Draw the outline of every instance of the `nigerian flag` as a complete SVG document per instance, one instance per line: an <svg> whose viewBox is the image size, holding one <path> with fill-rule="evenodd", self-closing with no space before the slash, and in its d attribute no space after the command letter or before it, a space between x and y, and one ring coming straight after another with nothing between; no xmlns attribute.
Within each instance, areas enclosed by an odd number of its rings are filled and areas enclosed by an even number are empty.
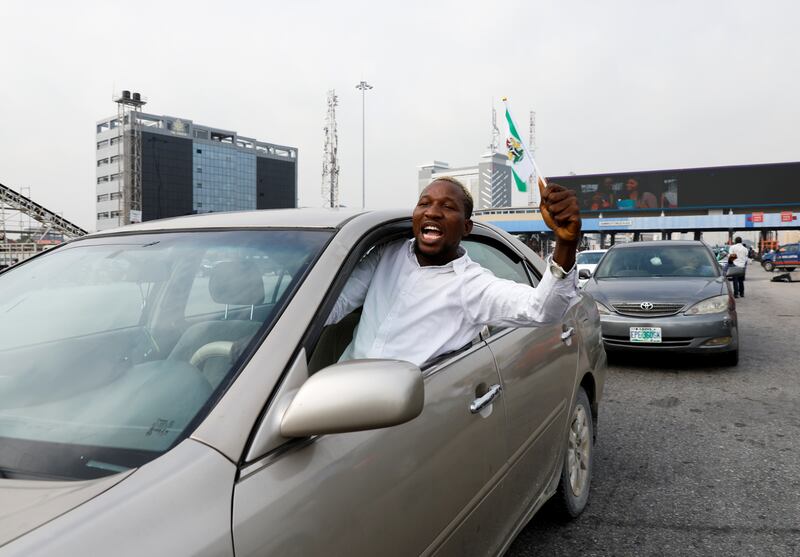
<svg viewBox="0 0 800 557"><path fill-rule="evenodd" d="M528 194L530 186L533 182L532 176L535 180L536 166L530 153L518 131L511 114L507 98L503 97L505 108L505 118L507 126L507 131L505 144L508 158L511 164L514 186L512 190L512 206L527 206L529 201ZM538 193L538 188L533 188L534 192ZM535 194L534 199L539 197Z"/></svg>

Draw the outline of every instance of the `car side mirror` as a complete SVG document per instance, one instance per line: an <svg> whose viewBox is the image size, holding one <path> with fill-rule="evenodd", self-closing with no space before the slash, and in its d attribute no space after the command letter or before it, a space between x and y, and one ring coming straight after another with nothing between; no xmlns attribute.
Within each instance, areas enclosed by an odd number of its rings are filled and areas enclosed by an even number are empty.
<svg viewBox="0 0 800 557"><path fill-rule="evenodd" d="M592 274L592 272L588 269L580 269L578 273L578 278L581 279L587 279L591 278Z"/></svg>
<svg viewBox="0 0 800 557"><path fill-rule="evenodd" d="M418 416L422 411L424 403L424 385L420 368L408 362L396 360L380 360L374 359L342 362L323 369L313 375L302 385L282 417L279 431L283 437L304 437L322 434L351 432L381 428L402 424Z"/></svg>

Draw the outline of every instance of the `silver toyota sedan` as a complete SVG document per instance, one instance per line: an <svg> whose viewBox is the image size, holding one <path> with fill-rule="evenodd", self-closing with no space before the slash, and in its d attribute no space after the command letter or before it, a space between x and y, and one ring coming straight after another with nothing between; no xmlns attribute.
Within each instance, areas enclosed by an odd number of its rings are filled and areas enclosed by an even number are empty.
<svg viewBox="0 0 800 557"><path fill-rule="evenodd" d="M604 385L606 359L595 302L580 293L563 321L544 327L486 329L469 344L420 367L397 360L338 361L359 322L359 310L332 326L325 321L352 269L367 252L388 241L411 236L411 218L406 212L283 210L193 216L139 224L66 244L0 273L0 556L141 555L253 556L258 555L482 555L502 553L535 512L547 501L569 518L581 514L589 495L598 408ZM537 285L544 262L515 238L478 222L463 243L471 258L505 279Z"/></svg>
<svg viewBox="0 0 800 557"><path fill-rule="evenodd" d="M615 245L609 250L584 288L596 300L601 319L604 344L608 351L631 351L648 352L673 351L714 355L725 365L736 365L738 361L739 339L735 302L730 289L710 249L701 241L644 241Z"/></svg>

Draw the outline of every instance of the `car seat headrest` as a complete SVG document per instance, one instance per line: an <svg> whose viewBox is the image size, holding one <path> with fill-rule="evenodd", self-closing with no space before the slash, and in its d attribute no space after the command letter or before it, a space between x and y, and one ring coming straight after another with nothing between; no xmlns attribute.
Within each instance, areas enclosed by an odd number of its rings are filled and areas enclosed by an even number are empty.
<svg viewBox="0 0 800 557"><path fill-rule="evenodd" d="M255 264L249 261L224 261L215 265L211 272L209 284L209 290L212 298L216 303L230 305L258 305L264 303L264 286L261 274Z"/></svg>

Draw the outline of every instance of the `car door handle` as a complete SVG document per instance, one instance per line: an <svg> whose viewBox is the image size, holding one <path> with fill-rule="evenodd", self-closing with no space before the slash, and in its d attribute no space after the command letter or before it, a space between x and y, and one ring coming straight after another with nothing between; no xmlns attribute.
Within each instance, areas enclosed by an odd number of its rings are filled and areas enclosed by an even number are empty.
<svg viewBox="0 0 800 557"><path fill-rule="evenodd" d="M574 333L574 328L572 327L567 328L569 329L564 330L561 334L561 340L563 341L567 341Z"/></svg>
<svg viewBox="0 0 800 557"><path fill-rule="evenodd" d="M485 394L478 398L477 398L471 403L469 408L471 413L475 414L480 412L501 394L502 388L500 384L492 385Z"/></svg>

